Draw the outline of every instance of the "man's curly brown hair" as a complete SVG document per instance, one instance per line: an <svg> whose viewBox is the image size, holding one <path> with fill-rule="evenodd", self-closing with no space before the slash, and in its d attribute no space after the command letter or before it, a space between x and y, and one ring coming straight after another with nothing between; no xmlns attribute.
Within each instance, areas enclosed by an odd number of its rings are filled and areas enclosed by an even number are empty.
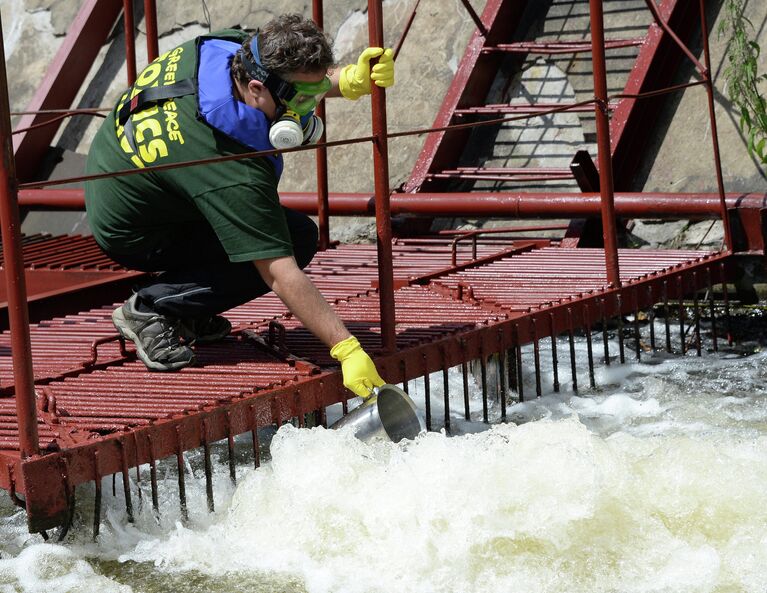
<svg viewBox="0 0 767 593"><path fill-rule="evenodd" d="M301 14L284 14L273 19L255 33L251 34L243 43L241 50L249 59L254 60L250 47L253 36L258 34L258 46L261 64L268 70L282 77L291 73L302 72L322 72L334 65L334 61L331 40L311 19L305 19ZM246 85L251 79L244 66L239 51L232 60L231 72L234 79Z"/></svg>

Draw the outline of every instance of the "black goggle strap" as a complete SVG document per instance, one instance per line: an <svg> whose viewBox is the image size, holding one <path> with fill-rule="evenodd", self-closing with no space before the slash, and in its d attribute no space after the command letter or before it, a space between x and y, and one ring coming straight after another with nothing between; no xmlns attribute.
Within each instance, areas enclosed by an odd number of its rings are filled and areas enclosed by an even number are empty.
<svg viewBox="0 0 767 593"><path fill-rule="evenodd" d="M263 83L270 92L278 107L284 102L288 102L295 96L297 92L294 86L277 75L271 72L258 63L258 58L252 60L240 49L240 56L245 69L250 77ZM258 54L257 41L257 36L255 36L251 44L251 49L255 58Z"/></svg>

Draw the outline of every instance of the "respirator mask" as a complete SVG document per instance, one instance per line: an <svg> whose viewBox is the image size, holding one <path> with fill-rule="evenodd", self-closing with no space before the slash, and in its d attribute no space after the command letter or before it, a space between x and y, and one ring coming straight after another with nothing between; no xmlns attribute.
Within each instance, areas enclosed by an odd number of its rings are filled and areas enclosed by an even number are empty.
<svg viewBox="0 0 767 593"><path fill-rule="evenodd" d="M277 149L293 148L298 146L305 145L314 144L318 142L324 132L324 125L321 119L313 114L307 118L301 118L298 113L288 109L271 125L269 132L269 140L272 146ZM302 125L302 119L306 119L305 125Z"/></svg>
<svg viewBox="0 0 767 593"><path fill-rule="evenodd" d="M320 119L312 113L318 103L330 89L332 85L330 79L326 76L318 82L288 82L261 66L258 48L258 36L254 35L250 48L255 60L250 60L244 52L239 52L246 71L252 78L261 81L269 91L277 107L277 118L270 128L269 137L270 143L277 149L293 148L301 145L317 143L324 131L324 125Z"/></svg>

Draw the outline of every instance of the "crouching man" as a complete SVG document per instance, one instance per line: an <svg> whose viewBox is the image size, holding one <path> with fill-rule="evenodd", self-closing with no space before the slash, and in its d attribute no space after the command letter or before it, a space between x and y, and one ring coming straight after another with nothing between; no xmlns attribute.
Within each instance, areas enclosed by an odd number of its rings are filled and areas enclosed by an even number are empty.
<svg viewBox="0 0 767 593"><path fill-rule="evenodd" d="M383 383L372 361L302 270L316 252L317 228L309 217L280 206L277 188L283 165L281 155L236 160L88 181L85 188L88 218L95 240L111 258L130 269L159 273L112 313L119 334L135 343L137 354L150 370L173 371L196 363L191 344L217 341L230 333L231 325L220 313L273 290L297 318L331 349L331 355L341 362L345 385L358 395L367 396L371 388ZM199 37L163 54L144 69L107 118L92 143L86 172L94 174L293 146L318 140L323 124L312 112L323 95L339 95L353 100L371 92L371 85L391 86L394 75L391 50L367 48L356 63L335 71L330 40L313 22L298 15L283 15L269 22L254 35L232 29Z"/></svg>

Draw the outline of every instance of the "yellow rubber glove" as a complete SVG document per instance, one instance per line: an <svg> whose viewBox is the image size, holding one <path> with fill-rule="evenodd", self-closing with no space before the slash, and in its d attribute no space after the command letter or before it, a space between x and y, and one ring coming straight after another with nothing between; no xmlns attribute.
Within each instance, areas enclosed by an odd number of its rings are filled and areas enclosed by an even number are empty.
<svg viewBox="0 0 767 593"><path fill-rule="evenodd" d="M362 348L357 338L352 336L333 346L330 352L331 356L341 363L344 386L362 398L370 397L372 389L385 383L378 373L374 363L369 356Z"/></svg>
<svg viewBox="0 0 767 593"><path fill-rule="evenodd" d="M339 79L339 89L343 97L352 100L356 100L363 96L371 93L371 79L378 86L384 88L392 86L394 82L394 63L392 50L374 47L369 47L362 52L356 64L350 64L342 68ZM378 63L373 66L371 72L370 60L380 56Z"/></svg>

